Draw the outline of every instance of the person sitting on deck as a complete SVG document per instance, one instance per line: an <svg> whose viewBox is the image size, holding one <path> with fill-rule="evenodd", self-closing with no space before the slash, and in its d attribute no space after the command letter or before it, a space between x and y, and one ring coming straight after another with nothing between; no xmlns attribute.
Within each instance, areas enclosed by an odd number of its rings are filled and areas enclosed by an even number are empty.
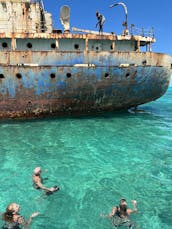
<svg viewBox="0 0 172 229"><path fill-rule="evenodd" d="M38 212L32 213L28 221L25 220L19 213L20 206L19 205L15 203L12 203L8 205L5 212L2 214L2 218L5 222L5 223L2 227L2 229L19 229L24 227L25 228L30 228L30 224L31 224L33 218L37 216L39 214Z"/></svg>
<svg viewBox="0 0 172 229"><path fill-rule="evenodd" d="M43 178L41 176L41 172L42 172L40 167L36 167L34 170L33 177L32 176L33 180L33 185L35 189L41 189L45 191L46 195L49 195L59 190L59 187L57 186L53 186L55 187L48 188L43 185Z"/></svg>

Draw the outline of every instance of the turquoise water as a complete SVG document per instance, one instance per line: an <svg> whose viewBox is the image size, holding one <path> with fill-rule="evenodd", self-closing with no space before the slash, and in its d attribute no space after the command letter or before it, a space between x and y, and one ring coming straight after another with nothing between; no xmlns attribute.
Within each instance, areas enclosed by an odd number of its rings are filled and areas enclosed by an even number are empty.
<svg viewBox="0 0 172 229"><path fill-rule="evenodd" d="M139 214L132 216L132 220L137 224L137 228L146 229L168 229L172 228L171 206L172 206L172 88L170 88L164 96L158 100L141 107L144 111L136 114L127 113L109 113L97 117L43 120L31 121L12 121L0 123L0 177L1 181L0 190L0 210L2 213L10 202L16 202L20 204L21 208L20 213L27 218L33 211L39 211L40 215L34 219L31 228L40 229L104 229L113 228L109 219L101 218L100 213L109 213L112 207L117 205L120 198L125 196L131 208L130 199L136 199L138 203ZM42 195L41 191L32 189L32 171L38 165L42 167L43 171L43 176L49 178L44 184L49 187L56 184L60 186L61 190L48 197Z"/></svg>

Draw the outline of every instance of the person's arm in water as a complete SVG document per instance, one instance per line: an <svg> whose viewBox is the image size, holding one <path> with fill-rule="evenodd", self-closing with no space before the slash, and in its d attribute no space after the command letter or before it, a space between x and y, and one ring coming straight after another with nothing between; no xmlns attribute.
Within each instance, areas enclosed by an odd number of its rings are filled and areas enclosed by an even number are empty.
<svg viewBox="0 0 172 229"><path fill-rule="evenodd" d="M30 225L32 221L32 219L38 215L39 215L39 212L34 212L36 213L32 213L29 219L30 220L25 220L22 216L18 215L17 214L15 218L14 216L14 221L21 225L25 228L29 229L30 227Z"/></svg>
<svg viewBox="0 0 172 229"><path fill-rule="evenodd" d="M32 221L32 219L38 215L39 215L39 212L34 212L36 213L32 213L30 217L29 218L29 219L26 223L27 226L28 224L29 228Z"/></svg>
<svg viewBox="0 0 172 229"><path fill-rule="evenodd" d="M55 190L55 188L54 187L50 188L45 187L41 181L41 177L40 177L36 179L33 179L37 186L41 189L47 191L54 192Z"/></svg>
<svg viewBox="0 0 172 229"><path fill-rule="evenodd" d="M109 217L111 218L116 214L117 208L115 207L113 207L111 213L109 213Z"/></svg>
<svg viewBox="0 0 172 229"><path fill-rule="evenodd" d="M137 213L138 212L137 205L137 201L135 200L130 201L132 202L133 208L134 209L127 209L127 213L130 215L132 213Z"/></svg>
<svg viewBox="0 0 172 229"><path fill-rule="evenodd" d="M39 188L47 192L53 192L57 190L58 189L54 187L50 188L45 187L42 182L42 178L39 176L37 176L33 175L33 181L37 186Z"/></svg>

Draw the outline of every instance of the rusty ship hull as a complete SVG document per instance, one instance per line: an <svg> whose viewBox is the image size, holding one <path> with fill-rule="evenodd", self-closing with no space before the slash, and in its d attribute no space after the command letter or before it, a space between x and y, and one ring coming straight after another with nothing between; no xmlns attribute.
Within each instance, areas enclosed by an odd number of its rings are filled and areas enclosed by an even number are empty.
<svg viewBox="0 0 172 229"><path fill-rule="evenodd" d="M91 53L85 53L81 52L75 53L48 53L37 52L33 53L26 58L25 64L18 65L12 62L17 60L26 53L18 53L12 52L7 54L12 63L0 66L1 78L1 85L0 92L1 96L0 105L0 118L17 117L33 117L54 115L58 116L76 114L86 114L99 111L116 110L126 109L155 100L165 93L169 85L171 70L168 66L169 56L163 54L143 53L121 53L117 52L111 53L105 52L99 53L96 57ZM39 60L39 64L35 64L40 57L43 61ZM32 60L31 63L27 63L27 59Z"/></svg>
<svg viewBox="0 0 172 229"><path fill-rule="evenodd" d="M8 9L13 9L14 13L19 15L19 21L23 16L22 32L20 27L13 29L13 27L2 32L0 27L0 118L23 118L78 115L87 114L94 114L101 111L113 111L131 108L157 99L165 93L169 85L171 73L172 61L172 57L165 54L153 53L151 45L155 41L154 37L140 36L134 36L127 33L118 36L114 34L72 34L68 31L64 33L60 33L47 26L45 18L51 21L48 14L46 17L40 1L7 1L8 4L1 0L0 3L0 11L8 12ZM140 49L143 45L148 49L142 53ZM43 18L39 27L36 18ZM32 19L29 24L28 18ZM33 23L33 17L36 22ZM16 27L17 23L13 22ZM22 7L23 11L19 8Z"/></svg>

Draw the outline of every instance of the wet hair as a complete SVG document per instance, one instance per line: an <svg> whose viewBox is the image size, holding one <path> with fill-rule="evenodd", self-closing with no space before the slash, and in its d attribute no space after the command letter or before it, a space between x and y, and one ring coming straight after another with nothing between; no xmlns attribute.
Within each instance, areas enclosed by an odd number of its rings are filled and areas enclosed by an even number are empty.
<svg viewBox="0 0 172 229"><path fill-rule="evenodd" d="M15 210L13 208L13 204L11 204L7 206L6 210L7 211L2 214L2 219L5 221L9 222L13 222L13 214Z"/></svg>
<svg viewBox="0 0 172 229"><path fill-rule="evenodd" d="M127 215L127 204L126 199L122 198L124 199L121 199L119 204L120 210L120 214L123 215ZM124 203L125 201L125 205Z"/></svg>
<svg viewBox="0 0 172 229"><path fill-rule="evenodd" d="M120 201L121 202L127 202L125 198L121 198Z"/></svg>
<svg viewBox="0 0 172 229"><path fill-rule="evenodd" d="M125 202L127 205L127 202L125 198L122 198L121 200L120 198L119 205L123 205Z"/></svg>

